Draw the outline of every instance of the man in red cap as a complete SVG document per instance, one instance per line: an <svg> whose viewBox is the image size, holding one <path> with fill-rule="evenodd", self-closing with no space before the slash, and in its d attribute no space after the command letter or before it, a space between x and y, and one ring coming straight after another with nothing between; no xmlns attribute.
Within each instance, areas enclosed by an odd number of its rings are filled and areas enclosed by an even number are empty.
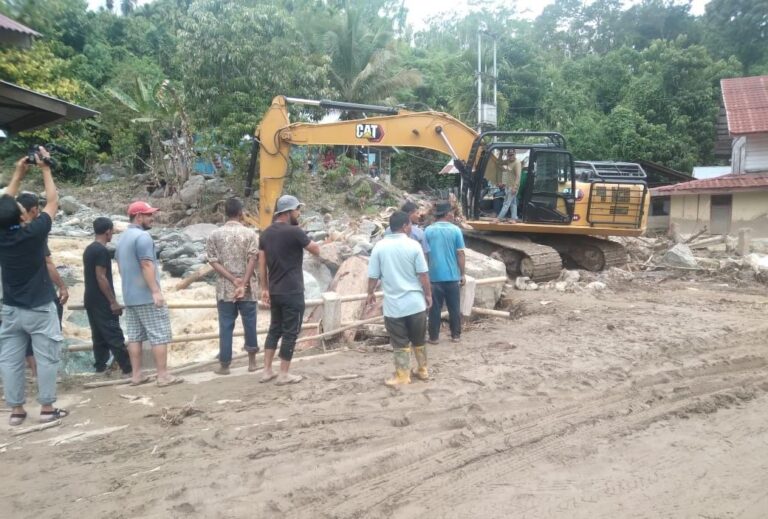
<svg viewBox="0 0 768 519"><path fill-rule="evenodd" d="M167 346L172 338L168 309L161 291L159 268L153 240L148 231L152 227L154 216L158 209L141 200L129 204L128 213L130 224L128 228L120 237L115 254L121 276L127 328L126 338L132 369L131 385L137 385L148 382L149 378L142 375L141 368L141 354L142 342L148 341L152 347L157 373L157 385L162 387L182 382L182 379L171 376L167 370Z"/></svg>

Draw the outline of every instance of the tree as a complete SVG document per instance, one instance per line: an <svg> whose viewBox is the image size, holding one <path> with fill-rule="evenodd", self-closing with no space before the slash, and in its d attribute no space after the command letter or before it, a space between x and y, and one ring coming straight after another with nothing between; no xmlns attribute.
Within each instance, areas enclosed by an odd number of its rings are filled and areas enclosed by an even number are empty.
<svg viewBox="0 0 768 519"><path fill-rule="evenodd" d="M737 56L742 65L742 74L748 75L768 72L768 0L712 0L707 4L704 19L706 30L708 48L714 55L725 58L731 55Z"/></svg>
<svg viewBox="0 0 768 519"><path fill-rule="evenodd" d="M251 134L272 98L279 94L308 97L329 95L328 70L329 59L325 56L313 53L294 20L276 7L255 2L221 2L214 0L198 0L191 5L179 36L178 58L181 66L184 88L191 105L195 107L195 118L200 124L213 128L225 144L237 144L244 134Z"/></svg>
<svg viewBox="0 0 768 519"><path fill-rule="evenodd" d="M393 39L391 20L381 19L354 6L347 4L335 21L332 27L325 35L325 48L331 59L330 76L331 84L343 100L353 102L384 102L388 97L393 97L401 90L416 87L421 83L421 76L416 70L401 68L400 63L400 54L397 43Z"/></svg>
<svg viewBox="0 0 768 519"><path fill-rule="evenodd" d="M163 180L169 191L174 187L180 187L190 175L194 155L191 150L193 146L192 133L180 93L173 86L168 80L149 84L137 77L130 93L114 88L108 88L107 92L134 115L129 121L134 124L146 125L150 135L150 165L156 177L158 185L163 185ZM165 155L163 138L170 140L169 162L164 160Z"/></svg>

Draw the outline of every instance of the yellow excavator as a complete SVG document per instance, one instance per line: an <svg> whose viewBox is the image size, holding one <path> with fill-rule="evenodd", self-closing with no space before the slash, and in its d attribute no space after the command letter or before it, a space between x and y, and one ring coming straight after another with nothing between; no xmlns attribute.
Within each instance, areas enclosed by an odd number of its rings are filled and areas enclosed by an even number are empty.
<svg viewBox="0 0 768 519"><path fill-rule="evenodd" d="M489 254L497 251L503 258L511 275L521 274L537 281L552 279L559 275L565 259L578 267L594 271L625 264L626 252L620 244L600 237L641 235L646 227L650 197L643 173L624 173L627 168L614 168L615 174L579 174L562 134L552 132L517 132L495 131L479 133L448 114L431 111L417 112L391 107L331 101L319 101L278 96L272 102L256 131L246 183L246 197L251 195L255 178L258 173L260 195L259 226L265 229L271 222L276 201L282 193L284 181L290 166L289 154L293 146L347 146L431 149L451 156L458 173L459 199L470 230L464 230L468 246ZM519 191L519 221L508 223L486 215L488 186L499 183L504 160L509 150L515 150L518 156L527 156L523 182ZM325 123L290 123L288 103L345 111L363 116L357 118Z"/></svg>

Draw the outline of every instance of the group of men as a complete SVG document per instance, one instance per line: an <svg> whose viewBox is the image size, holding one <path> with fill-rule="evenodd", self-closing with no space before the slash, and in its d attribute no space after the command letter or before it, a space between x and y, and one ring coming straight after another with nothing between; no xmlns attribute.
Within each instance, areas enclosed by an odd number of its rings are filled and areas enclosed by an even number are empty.
<svg viewBox="0 0 768 519"><path fill-rule="evenodd" d="M384 382L391 387L411 383L411 375L421 380L428 380L426 343L438 344L443 304L448 308L451 342L459 342L461 333L460 291L465 282L465 246L462 232L454 223L454 212L450 202L438 202L435 206L435 222L424 231L418 225L420 215L417 205L408 201L400 210L392 214L388 231L371 253L368 270L368 305L375 304L375 289L380 283L384 293L383 312L394 354L395 376ZM417 369L410 371L411 350L417 362Z"/></svg>
<svg viewBox="0 0 768 519"><path fill-rule="evenodd" d="M271 320L264 347L264 367L260 382L266 383L274 380L279 385L300 383L302 377L289 372L297 339L302 325L305 307L303 269L303 251L319 256L320 248L298 225L302 204L292 195L284 195L278 199L272 224L257 237L255 232L242 224L243 204L238 198L231 198L225 202L226 223L209 236L206 246L208 261L217 273L216 292L219 327L219 366L215 373L227 376L232 358L233 333L236 319L240 315L245 337L244 348L249 358L249 371L256 371L256 355L259 351L256 328L258 299L269 306ZM257 292L253 277L257 266L261 294ZM281 361L276 374L273 365L276 354Z"/></svg>
<svg viewBox="0 0 768 519"><path fill-rule="evenodd" d="M31 165L26 157L18 161L11 181L0 200L0 262L3 302L0 326L0 368L6 400L11 409L10 424L15 426L25 422L25 362L36 370L41 423L67 417L68 411L56 407L56 379L62 342L61 315L69 294L50 257L47 241L58 207L58 196L48 161L48 153L42 146ZM303 270L303 251L319 256L320 248L299 226L302 204L294 197L286 194L278 199L272 224L258 236L242 224L243 202L232 197L224 204L226 223L210 235L205 246L209 262L217 274L216 295L219 324L219 374L227 376L232 361L234 326L239 314L243 326L250 371L255 371L259 348L256 328L258 299L270 307L270 326L264 346L264 368L260 381L281 385L299 383L303 377L289 372L305 309ZM436 203L436 222L424 231L418 226L419 208L410 202L392 215L386 237L374 247L369 266L369 303L374 303L374 290L380 282L384 292L383 312L395 353L396 376L387 385L409 384L411 346L419 364L413 376L428 380L426 343L438 343L443 303L448 307L451 341L460 341L459 293L464 281L464 244L461 231L452 222L454 213L449 202ZM109 245L115 228L110 218L100 217L93 221L95 240L83 251L84 303L92 333L95 371L106 372L111 358L132 386L151 381L141 370L142 343L150 343L155 364L157 385L163 387L184 381L168 373L167 354L172 335L168 308L161 289L160 272L154 242L150 233L157 209L140 200L128 206L129 226L121 235L114 254L120 272L124 305L119 302L114 289ZM33 165L41 169L45 188L45 206L40 212L36 196L25 193L18 195L20 184ZM124 314L126 333L120 327L120 316ZM279 369L272 368L277 355L280 361Z"/></svg>

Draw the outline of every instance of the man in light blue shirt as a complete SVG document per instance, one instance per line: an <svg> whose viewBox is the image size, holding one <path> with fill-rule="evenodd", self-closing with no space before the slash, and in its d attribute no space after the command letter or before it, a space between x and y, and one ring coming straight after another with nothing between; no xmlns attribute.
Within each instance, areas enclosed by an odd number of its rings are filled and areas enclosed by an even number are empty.
<svg viewBox="0 0 768 519"><path fill-rule="evenodd" d="M121 235L117 245L115 256L121 276L123 296L125 305L127 347L132 367L131 385L139 385L149 381L149 377L143 375L141 369L142 342L149 341L152 348L157 374L157 385L162 387L178 383L183 379L172 376L167 370L167 345L172 340L171 325L167 306L161 290L159 270L153 240L147 231L151 229L157 209L142 201L136 201L129 205L128 212L130 224L127 230Z"/></svg>
<svg viewBox="0 0 768 519"><path fill-rule="evenodd" d="M460 288L465 282L465 246L462 232L459 227L454 224L454 216L450 202L437 202L435 209L435 214L438 220L426 229L425 235L431 251L428 256L429 268L429 275L434 296L434 301L429 314L429 343L438 344L441 321L441 312L444 301L448 309L451 338L451 342L459 342L461 333L460 296Z"/></svg>
<svg viewBox="0 0 768 519"><path fill-rule="evenodd" d="M383 312L385 319L385 326L390 335L396 370L395 377L384 382L391 387L411 383L410 354L412 345L419 368L413 372L414 376L422 380L428 380L426 348L426 311L431 305L431 288L428 276L428 269L422 249L417 242L409 238L412 224L407 213L398 210L390 218L390 227L393 232L376 244L369 259L368 306L375 303L374 291L379 280L381 280L384 296Z"/></svg>

